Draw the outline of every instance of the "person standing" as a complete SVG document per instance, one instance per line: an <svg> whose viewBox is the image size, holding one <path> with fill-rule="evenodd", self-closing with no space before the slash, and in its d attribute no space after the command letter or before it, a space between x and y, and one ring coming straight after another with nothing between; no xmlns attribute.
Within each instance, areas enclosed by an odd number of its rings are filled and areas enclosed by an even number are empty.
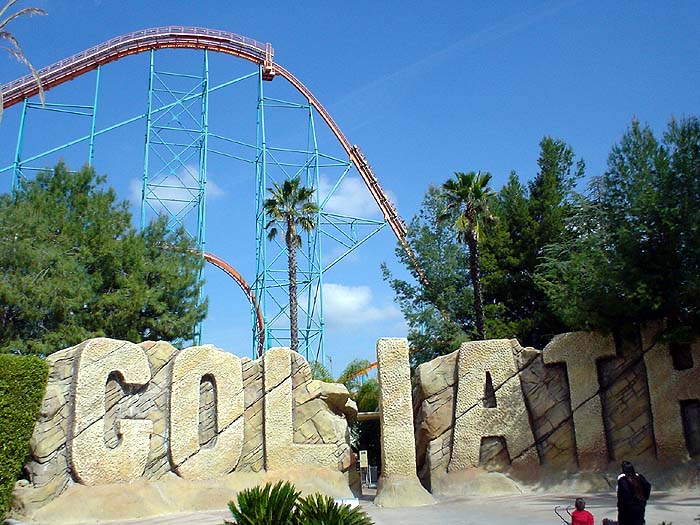
<svg viewBox="0 0 700 525"><path fill-rule="evenodd" d="M576 498L575 503L575 509L571 514L572 520L571 525L594 525L594 517L590 512L585 510L585 501L581 498Z"/></svg>
<svg viewBox="0 0 700 525"><path fill-rule="evenodd" d="M651 484L640 474L636 472L633 465L627 461L623 461L621 465L622 473L618 476L617 485L617 497L618 519L619 525L644 525L645 521L645 513L646 503L649 498L651 489Z"/></svg>

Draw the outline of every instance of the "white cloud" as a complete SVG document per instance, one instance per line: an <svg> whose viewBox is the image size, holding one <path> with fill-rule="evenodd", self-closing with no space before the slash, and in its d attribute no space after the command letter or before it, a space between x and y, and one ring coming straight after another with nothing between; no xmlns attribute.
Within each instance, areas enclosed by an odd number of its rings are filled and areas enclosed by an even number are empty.
<svg viewBox="0 0 700 525"><path fill-rule="evenodd" d="M150 195L155 196L165 201L172 201L167 203L168 208L174 213L178 213L186 206L187 202L193 199L196 195L198 185L197 180L198 168L194 166L181 167L178 173L168 175L158 180L158 184L165 187L152 188ZM129 199L134 206L139 206L141 201L142 179L131 179L129 186ZM208 199L215 199L226 195L225 191L215 183L210 174L207 174L206 193ZM161 210L163 206L158 203L151 201L154 207ZM171 202L175 200L185 202Z"/></svg>
<svg viewBox="0 0 700 525"><path fill-rule="evenodd" d="M226 195L226 191L215 183L210 174L207 178L206 188L207 196L214 199L217 198L222 197Z"/></svg>
<svg viewBox="0 0 700 525"><path fill-rule="evenodd" d="M381 306L375 306L371 289L367 286L351 286L329 283L324 283L323 288L324 294L323 299L325 320L330 324L340 328L351 328L361 326L369 323L390 322L395 323L401 315L399 310L392 304Z"/></svg>
<svg viewBox="0 0 700 525"><path fill-rule="evenodd" d="M346 246L339 245L334 247L328 251L323 251L323 262L324 268L326 267L338 258L346 253L348 249ZM360 261L359 250L354 250L343 258L341 264L353 263L357 263Z"/></svg>
<svg viewBox="0 0 700 525"><path fill-rule="evenodd" d="M381 216L381 211L371 195L368 189L360 177L354 176L346 176L325 205L325 211L350 216L366 218L370 218ZM334 183L327 176L322 175L320 180L319 191L321 202L323 202L333 187Z"/></svg>

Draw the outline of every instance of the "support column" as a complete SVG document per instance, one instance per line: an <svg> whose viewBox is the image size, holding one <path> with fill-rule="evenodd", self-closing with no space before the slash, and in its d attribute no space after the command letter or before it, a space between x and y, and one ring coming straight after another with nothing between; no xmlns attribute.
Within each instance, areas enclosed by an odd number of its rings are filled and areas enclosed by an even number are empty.
<svg viewBox="0 0 700 525"><path fill-rule="evenodd" d="M407 340L402 338L382 338L377 343L378 376L380 387L380 406L382 473L378 483L375 504L387 507L421 506L435 503L433 496L422 486L417 476L410 372Z"/></svg>
<svg viewBox="0 0 700 525"><path fill-rule="evenodd" d="M98 103L98 99L100 76L101 67L98 65L96 72L96 77L94 98L91 119L91 128L89 142L89 149L88 164L92 166L94 158L94 147L96 124L97 111Z"/></svg>
<svg viewBox="0 0 700 525"><path fill-rule="evenodd" d="M28 100L26 97L23 102L23 106L18 135L15 156L12 178L12 184L11 188L13 195L19 188L20 179L22 176L22 160L25 124L28 105Z"/></svg>
<svg viewBox="0 0 700 525"><path fill-rule="evenodd" d="M253 287L253 291L263 313L263 322L264 332L259 332L257 322L257 313L254 307L251 307L251 316L253 331L253 358L256 358L260 339L264 338L264 349L270 348L271 339L268 332L269 324L269 315L267 307L267 277L266 238L264 203L266 196L267 148L265 124L263 78L263 69L260 65L258 76L258 95L256 133L256 155L255 159L256 173L255 215L256 219L256 277Z"/></svg>

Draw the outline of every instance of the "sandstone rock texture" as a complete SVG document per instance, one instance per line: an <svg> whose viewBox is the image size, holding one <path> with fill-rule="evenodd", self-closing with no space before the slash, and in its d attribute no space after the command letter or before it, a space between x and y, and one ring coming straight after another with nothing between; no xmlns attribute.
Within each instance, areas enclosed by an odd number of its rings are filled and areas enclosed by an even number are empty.
<svg viewBox="0 0 700 525"><path fill-rule="evenodd" d="M700 469L700 342L680 349L660 342L658 327L651 327L636 340L615 341L612 337L583 332L558 335L542 350L521 347L516 340L495 340L464 343L459 350L424 364L417 368L413 399L418 474L423 484L436 495L449 496L473 490L497 493L517 491L525 487L548 489L604 490L614 485L621 460L632 461L655 482L655 488L693 487ZM504 473L515 485L491 474Z"/></svg>
<svg viewBox="0 0 700 525"><path fill-rule="evenodd" d="M457 375L459 379L457 384L451 457L448 466L449 472L479 467L483 429L487 429L490 434L507 442L510 461L526 468L538 464L534 436L531 431L522 391L518 382L511 379L518 376L514 355L514 342L509 340L488 340L465 344L460 348L457 366Z"/></svg>
<svg viewBox="0 0 700 525"><path fill-rule="evenodd" d="M377 343L378 376L380 388L380 418L382 461L382 473L378 483L375 504L387 507L416 506L435 503L434 499L421 485L416 474L416 460L413 427L410 370L407 339L398 338L382 338Z"/></svg>
<svg viewBox="0 0 700 525"><path fill-rule="evenodd" d="M290 481L305 495L320 492L339 499L349 498L353 496L347 484L347 480L343 473L322 468L306 466L268 472L234 472L213 480L186 480L172 473L154 481L143 478L131 483L115 483L93 486L74 484L60 496L34 513L31 523L38 525L72 525L78 523L82 525L109 522L115 524L132 523L134 519L184 512L212 511L225 509L229 501L235 500L237 493L242 490L267 483L274 483L281 480Z"/></svg>
<svg viewBox="0 0 700 525"><path fill-rule="evenodd" d="M294 466L307 470L317 468L343 477L346 489L355 464L349 444L348 422L356 419L357 409L344 386L312 380L310 368L303 357L286 349L272 349L261 359L240 358L209 345L179 350L165 342L132 343L99 337L47 357L50 368L49 382L30 444L31 459L24 468L30 483L20 481L15 491L15 512L27 518L73 486L118 484L128 493L123 482L152 482L174 478L213 486L225 478L235 480L249 473L258 479L271 470L284 471ZM77 486L72 492L81 494L85 491Z"/></svg>

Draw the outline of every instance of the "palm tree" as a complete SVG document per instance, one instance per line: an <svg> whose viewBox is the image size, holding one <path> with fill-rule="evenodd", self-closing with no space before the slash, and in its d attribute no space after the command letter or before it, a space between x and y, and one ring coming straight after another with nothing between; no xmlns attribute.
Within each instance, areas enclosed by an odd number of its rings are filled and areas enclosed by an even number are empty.
<svg viewBox="0 0 700 525"><path fill-rule="evenodd" d="M296 261L296 250L302 246L301 236L297 232L298 227L307 232L311 232L316 226L316 220L319 210L318 205L311 200L315 191L314 189L301 186L299 176L285 180L281 186L273 182L273 187L268 189L270 196L264 203L264 209L269 221L266 226L269 241L273 239L278 235L278 225L283 227L286 247L288 252L289 293L291 350L298 351L298 334L297 319L298 315L297 300Z"/></svg>
<svg viewBox="0 0 700 525"><path fill-rule="evenodd" d="M7 25L15 19L24 15L35 15L33 14L43 15L48 14L43 9L30 7L22 9L10 15L5 16L9 8L13 6L18 0L8 0L4 7L0 9L0 41L3 40L9 42L9 46L0 46L6 51L29 68L39 88L39 94L42 104L44 103L44 93L40 78L38 73L24 53L18 41L13 34L6 30ZM3 107L3 96L1 88L0 90L0 121L2 117Z"/></svg>
<svg viewBox="0 0 700 525"><path fill-rule="evenodd" d="M456 216L454 225L457 232L457 241L467 244L469 252L469 260L470 274L473 288L477 338L484 340L484 316L481 290L478 246L481 235L483 223L493 218L489 208L489 203L494 194L488 186L491 177L490 173L472 172L467 173L455 172L455 179L450 179L443 184L443 189L446 201L446 211L441 216L441 221Z"/></svg>
<svg viewBox="0 0 700 525"><path fill-rule="evenodd" d="M354 395L358 391L362 384L362 379L360 376L364 375L372 366L369 360L366 359L356 358L349 363L338 378L337 382L345 385L349 392Z"/></svg>

